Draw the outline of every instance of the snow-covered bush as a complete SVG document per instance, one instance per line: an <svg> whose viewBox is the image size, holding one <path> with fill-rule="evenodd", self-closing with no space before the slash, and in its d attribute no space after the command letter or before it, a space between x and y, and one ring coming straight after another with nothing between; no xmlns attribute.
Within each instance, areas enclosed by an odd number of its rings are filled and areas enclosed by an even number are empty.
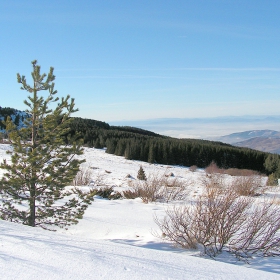
<svg viewBox="0 0 280 280"><path fill-rule="evenodd" d="M90 184L92 179L92 171L89 167L85 166L81 166L80 170L78 172L73 180L73 185L76 186L86 186Z"/></svg>
<svg viewBox="0 0 280 280"><path fill-rule="evenodd" d="M243 196L255 196L261 194L259 193L264 191L264 186L262 186L262 178L259 176L243 176L241 177L236 177L234 178L232 183L232 187L238 195Z"/></svg>
<svg viewBox="0 0 280 280"><path fill-rule="evenodd" d="M267 201L261 204L255 204L253 198L244 196L240 197L238 193L231 188L205 188L205 191L199 196L198 200L191 204L174 206L166 210L166 215L163 219L155 218L155 221L159 227L165 238L175 244L187 249L202 248L202 253L212 257L215 257L225 249L241 259L247 259L258 253L264 256L275 255L279 255L280 245L279 228L280 230L280 209L279 205Z"/></svg>
<svg viewBox="0 0 280 280"><path fill-rule="evenodd" d="M106 187L101 188L97 190L96 191L96 195L101 196L99 197L105 198L110 200L119 199L123 197L119 192L114 191L113 187L112 186L110 187L106 186Z"/></svg>
<svg viewBox="0 0 280 280"><path fill-rule="evenodd" d="M198 167L195 165L193 165L189 167L189 171L194 172L196 171Z"/></svg>
<svg viewBox="0 0 280 280"><path fill-rule="evenodd" d="M190 191L188 187L191 185L191 181L184 182L177 178L161 176L159 175L153 175L142 181L134 181L132 184L133 189L136 196L141 198L144 203L147 203L157 201L168 202L176 200L183 200L186 198Z"/></svg>

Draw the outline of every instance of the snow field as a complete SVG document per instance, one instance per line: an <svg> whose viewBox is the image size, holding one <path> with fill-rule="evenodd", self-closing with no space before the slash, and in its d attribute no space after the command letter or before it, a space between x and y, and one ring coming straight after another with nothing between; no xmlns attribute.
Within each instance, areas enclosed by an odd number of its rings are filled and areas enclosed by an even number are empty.
<svg viewBox="0 0 280 280"><path fill-rule="evenodd" d="M107 200L96 196L94 201L86 211L84 217L77 225L71 226L68 230L60 229L55 232L45 231L39 228L32 228L4 221L0 221L1 234L0 239L0 255L1 279L145 279L280 279L279 258L254 259L250 264L240 262L224 253L218 257L216 261L205 257L199 257L199 251L185 251L174 247L160 238L161 233L154 221L154 216L163 217L165 208L169 205L162 203L155 203L143 204L141 199L127 200ZM92 169L93 182L98 175L104 185L115 186L116 191L129 188L129 182L128 173L135 179L139 168L141 164L147 174L166 174L172 172L177 178L193 183L191 197L196 195L201 191L200 178L205 175L203 169L192 173L186 167L174 166L155 165L137 161L126 160L122 157L106 154L104 150L89 148L85 148L85 154L80 157L86 159L85 167ZM10 159L6 152L8 145L0 145L0 159ZM279 195L279 190L275 189L269 192L267 196L269 198L275 194Z"/></svg>

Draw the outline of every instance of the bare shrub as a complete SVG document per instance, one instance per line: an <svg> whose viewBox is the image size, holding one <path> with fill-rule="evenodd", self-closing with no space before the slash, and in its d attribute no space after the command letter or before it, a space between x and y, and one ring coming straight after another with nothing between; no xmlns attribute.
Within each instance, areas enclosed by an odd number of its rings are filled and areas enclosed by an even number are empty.
<svg viewBox="0 0 280 280"><path fill-rule="evenodd" d="M214 161L212 161L209 166L205 168L205 172L208 174L221 173L223 173L223 169L220 169Z"/></svg>
<svg viewBox="0 0 280 280"><path fill-rule="evenodd" d="M76 175L74 179L73 180L73 185L76 186L85 186L90 184L92 176L92 172L90 168L83 166L82 166L79 171Z"/></svg>
<svg viewBox="0 0 280 280"><path fill-rule="evenodd" d="M177 200L182 200L186 198L190 191L187 187L190 185L190 182L184 182L177 178L153 175L147 178L147 180L143 181L138 180L132 183L132 187L134 188L134 194L129 193L125 195L131 196L129 195L135 196L133 195L140 197L144 203L154 202L160 200L166 202Z"/></svg>
<svg viewBox="0 0 280 280"><path fill-rule="evenodd" d="M256 196L262 194L266 189L262 180L262 177L259 175L243 176L233 177L230 179L224 176L224 174L214 173L212 174L208 174L200 179L201 183L207 188L230 188L234 190L239 196Z"/></svg>
<svg viewBox="0 0 280 280"><path fill-rule="evenodd" d="M161 191L162 186L161 183L161 179L155 176L151 177L150 177L146 180L138 180L134 182L133 187L135 190L135 192L142 200L145 203L153 202L161 198L162 198Z"/></svg>
<svg viewBox="0 0 280 280"><path fill-rule="evenodd" d="M193 216L194 210L192 207L180 206L177 207L173 206L173 208L168 208L166 211L166 215L163 220L159 220L157 216L154 217L155 222L159 227L161 231L164 238L172 242L176 245L186 249L193 249L197 248L198 242L196 236L197 230L195 229Z"/></svg>
<svg viewBox="0 0 280 280"><path fill-rule="evenodd" d="M225 168L224 173L232 176L252 176L256 175L256 176L260 175L259 172L252 170L245 169L229 168L230 169L226 169Z"/></svg>
<svg viewBox="0 0 280 280"><path fill-rule="evenodd" d="M233 168L225 169L219 168L215 162L213 160L209 166L205 168L205 172L208 174L215 174L213 173L220 174L227 174L233 176L250 176L250 177L255 175L256 176L260 175L259 172L253 170L245 169L241 169Z"/></svg>
<svg viewBox="0 0 280 280"><path fill-rule="evenodd" d="M240 259L246 260L257 253L263 256L280 255L280 239L279 235L280 225L280 207L272 201L265 201L260 204L254 204L253 198L247 197L241 197L232 189L205 188L205 190L199 197L197 201L187 205L175 206L166 210L166 216L161 220L155 217L155 221L166 239L177 245L187 249L196 248L203 248L203 253L211 257L215 257L225 249Z"/></svg>
<svg viewBox="0 0 280 280"><path fill-rule="evenodd" d="M264 256L271 256L280 255L280 238L278 232L280 228L280 210L279 205L275 204L273 200L271 201L265 201L260 205L254 205L251 210L251 215L248 215L246 222L237 234L229 243L229 248L231 252L235 254L238 258L245 259L251 258L255 253L260 253Z"/></svg>
<svg viewBox="0 0 280 280"><path fill-rule="evenodd" d="M111 200L119 199L123 197L122 196L119 192L114 191L113 187L112 186L110 187L106 186L106 187L101 188L97 190L96 189L96 194L94 194L104 198Z"/></svg>
<svg viewBox="0 0 280 280"><path fill-rule="evenodd" d="M243 176L241 177L237 177L233 179L232 186L233 189L238 195L243 196L255 196L261 194L259 193L265 190L264 187L262 190L262 180L260 176Z"/></svg>
<svg viewBox="0 0 280 280"><path fill-rule="evenodd" d="M175 201L187 199L185 198L190 194L190 190L188 187L192 184L191 180L185 181L182 180L177 178L163 178L161 183L163 187L161 190L162 194L162 198L163 198L165 202Z"/></svg>
<svg viewBox="0 0 280 280"><path fill-rule="evenodd" d="M221 174L213 173L215 174L206 174L206 176L200 178L200 181L204 187L209 188L224 188L225 185L224 178Z"/></svg>
<svg viewBox="0 0 280 280"><path fill-rule="evenodd" d="M137 193L135 190L124 190L122 193L123 197L127 199L134 199L139 197L138 191Z"/></svg>
<svg viewBox="0 0 280 280"><path fill-rule="evenodd" d="M197 166L195 165L193 165L189 167L189 171L194 172L197 170Z"/></svg>
<svg viewBox="0 0 280 280"><path fill-rule="evenodd" d="M93 179L92 179L90 183L95 186L97 187L100 186L106 186L105 179L104 180L105 174L101 173L97 173L99 174L95 175Z"/></svg>
<svg viewBox="0 0 280 280"><path fill-rule="evenodd" d="M237 196L235 192L231 191L222 192L220 189L207 189L199 198L197 202L192 205L185 205L166 210L167 216L161 221L156 218L155 221L161 230L165 235L167 239L184 248L197 248L199 245L203 247L203 252L209 256L214 257L221 252L224 246L232 237L246 219L246 210L250 205L252 201L248 198L241 198Z"/></svg>

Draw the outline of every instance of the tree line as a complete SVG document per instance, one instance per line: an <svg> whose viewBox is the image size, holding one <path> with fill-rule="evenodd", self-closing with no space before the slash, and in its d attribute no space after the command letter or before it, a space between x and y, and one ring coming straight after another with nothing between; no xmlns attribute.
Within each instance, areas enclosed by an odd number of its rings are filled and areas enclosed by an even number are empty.
<svg viewBox="0 0 280 280"><path fill-rule="evenodd" d="M71 135L80 134L84 140L84 144L90 147L101 148L106 147L106 153L122 156L128 159L145 161L151 163L190 166L195 165L201 168L205 168L213 161L221 168L228 168L251 169L264 173L268 172L264 164L270 153L267 153L250 149L237 147L219 142L205 140L191 139L178 139L159 135L149 131L131 127L111 126L106 123L98 121L79 118L73 118L71 125ZM280 156L276 155L277 159Z"/></svg>
<svg viewBox="0 0 280 280"><path fill-rule="evenodd" d="M195 139L178 139L157 134L153 132L138 128L126 126L110 126L108 123L96 120L72 117L69 125L70 129L64 136L64 142L68 142L69 137L78 137L83 140L84 145L97 148L106 148L107 153L125 157L126 159L139 160L151 163L190 166L196 165L197 167L204 168L214 161L220 168L229 168L250 169L269 174L272 172L280 175L280 170L275 167L280 165L280 155L275 155L271 156L271 154L246 148L237 147L224 143L212 141ZM1 108L0 115L6 119L9 114L13 114L17 110L10 108ZM272 169L270 161L273 161L274 167Z"/></svg>

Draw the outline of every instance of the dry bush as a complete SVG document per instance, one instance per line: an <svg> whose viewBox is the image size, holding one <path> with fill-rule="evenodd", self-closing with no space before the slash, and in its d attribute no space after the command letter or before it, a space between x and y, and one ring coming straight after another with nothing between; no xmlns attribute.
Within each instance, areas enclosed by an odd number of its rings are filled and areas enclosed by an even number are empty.
<svg viewBox="0 0 280 280"><path fill-rule="evenodd" d="M220 189L225 187L225 182L224 177L220 174L215 173L213 174L206 174L206 176L200 178L200 182L201 182L203 186L209 189L210 188L220 188Z"/></svg>
<svg viewBox="0 0 280 280"><path fill-rule="evenodd" d="M224 173L232 176L255 176L253 175L257 176L260 175L259 172L252 170L245 169L229 168L230 169L226 169L225 168Z"/></svg>
<svg viewBox="0 0 280 280"><path fill-rule="evenodd" d="M125 190L122 192L122 196L127 199L134 199L139 197L139 194L134 190Z"/></svg>
<svg viewBox="0 0 280 280"><path fill-rule="evenodd" d="M264 185L262 189L262 178L259 176L244 176L242 177L237 177L233 179L232 183L232 187L231 187L238 195L243 196L253 196L260 195L260 191L261 192L265 191Z"/></svg>
<svg viewBox="0 0 280 280"><path fill-rule="evenodd" d="M280 207L272 202L267 202L255 206L253 203L253 198L245 197L240 197L233 189L227 189L223 190L215 188L206 188L204 193L199 197L197 201L190 205L175 206L166 210L166 216L161 220L156 217L155 221L161 230L166 239L186 249L199 248L203 248L203 253L209 256L214 257L225 249L241 259L246 260L255 254L260 253L264 256L275 255L279 255L280 245L280 239L278 234L280 227Z"/></svg>
<svg viewBox="0 0 280 280"><path fill-rule="evenodd" d="M153 176L148 177L146 181L141 181L137 180L132 183L132 187L134 188L134 195L130 192L123 194L129 196L133 196L140 197L144 203L159 201L169 202L175 200L182 200L186 198L190 191L187 187L190 185L190 182L184 182L178 178L174 178L162 176L157 176L153 175Z"/></svg>
<svg viewBox="0 0 280 280"><path fill-rule="evenodd" d="M119 192L114 191L113 187L105 186L107 187L100 188L97 190L96 191L95 195L97 195L104 198L111 200L119 199L123 197Z"/></svg>
<svg viewBox="0 0 280 280"><path fill-rule="evenodd" d="M212 161L209 166L205 168L205 172L208 174L212 174L216 173L223 174L224 172L224 170L219 168L215 162L213 161Z"/></svg>
<svg viewBox="0 0 280 280"><path fill-rule="evenodd" d="M192 185L192 184L191 180L185 181L181 180L177 178L163 178L161 183L163 187L162 187L161 191L162 193L162 197L165 202L176 201L181 200L185 200L187 196L188 196L190 192L190 188L188 187Z"/></svg>
<svg viewBox="0 0 280 280"><path fill-rule="evenodd" d="M220 189L230 188L234 190L239 196L256 196L262 194L266 189L262 180L262 176L258 175L244 176L234 177L230 179L231 183L226 181L230 178L226 178L223 174L216 173L212 173L214 174L206 174L206 176L201 178L200 180L203 185L207 188L222 188Z"/></svg>
<svg viewBox="0 0 280 280"><path fill-rule="evenodd" d="M161 179L155 176L151 177L150 177L146 180L138 180L134 182L133 183L133 187L137 196L141 198L144 203L146 203L153 202L162 198L161 190L162 186L161 183Z"/></svg>
<svg viewBox="0 0 280 280"><path fill-rule="evenodd" d="M251 258L254 254L258 253L264 256L271 256L280 255L280 239L279 235L280 223L280 207L272 201L265 201L260 205L254 205L251 210L251 214L247 216L246 222L237 234L229 243L229 250L239 258L247 260L245 259Z"/></svg>
<svg viewBox="0 0 280 280"><path fill-rule="evenodd" d="M83 166L82 166L80 170L78 172L73 180L73 185L76 186L85 186L90 184L91 183L92 173L91 169L87 167Z"/></svg>
<svg viewBox="0 0 280 280"><path fill-rule="evenodd" d="M100 186L106 186L105 180L104 176L105 178L105 174L99 173L92 179L94 180L91 180L91 184L97 187Z"/></svg>
<svg viewBox="0 0 280 280"><path fill-rule="evenodd" d="M198 167L195 165L193 165L189 167L189 171L194 172L196 171Z"/></svg>
<svg viewBox="0 0 280 280"><path fill-rule="evenodd" d="M235 192L231 191L223 192L218 189L207 189L199 198L197 202L192 205L185 205L166 210L167 216L161 221L156 218L155 221L165 235L169 240L182 247L187 249L192 248L203 247L203 253L213 257L220 253L227 242L231 239L234 234L240 227L246 218L246 209L250 207L251 201L249 198L241 198L237 196Z"/></svg>
<svg viewBox="0 0 280 280"><path fill-rule="evenodd" d="M256 176L260 175L259 172L253 170L245 169L241 169L233 168L225 169L219 168L215 162L211 162L211 164L207 167L205 168L205 172L208 174L215 174L213 173L220 174L227 174L233 176L250 176L250 177L255 175Z"/></svg>

